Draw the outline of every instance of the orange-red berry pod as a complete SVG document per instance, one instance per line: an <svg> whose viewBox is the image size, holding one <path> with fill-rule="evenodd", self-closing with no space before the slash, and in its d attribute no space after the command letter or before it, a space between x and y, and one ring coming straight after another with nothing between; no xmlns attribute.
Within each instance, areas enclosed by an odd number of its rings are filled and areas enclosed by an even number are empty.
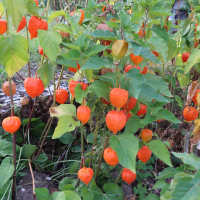
<svg viewBox="0 0 200 200"><path fill-rule="evenodd" d="M39 29L44 30L48 31L47 30L48 28L48 24L47 22L43 20L38 18L39 17L33 16L32 16L29 21L28 28L30 34L30 38L32 39L38 36L38 31Z"/></svg>
<svg viewBox="0 0 200 200"><path fill-rule="evenodd" d="M38 5L38 0L32 0L36 2L37 8L39 4Z"/></svg>
<svg viewBox="0 0 200 200"><path fill-rule="evenodd" d="M182 55L182 59L183 63L187 62L187 61L189 58L190 54L186 52L185 51Z"/></svg>
<svg viewBox="0 0 200 200"><path fill-rule="evenodd" d="M105 105L109 105L112 104L108 101L104 99L106 98L102 97L100 99L102 103L107 104Z"/></svg>
<svg viewBox="0 0 200 200"><path fill-rule="evenodd" d="M166 22L169 18L169 15L166 20L165 20Z"/></svg>
<svg viewBox="0 0 200 200"><path fill-rule="evenodd" d="M106 7L107 6L103 5L102 12L104 12Z"/></svg>
<svg viewBox="0 0 200 200"><path fill-rule="evenodd" d="M137 175L130 170L126 168L124 168L122 172L122 180L130 185L130 184L136 180Z"/></svg>
<svg viewBox="0 0 200 200"><path fill-rule="evenodd" d="M81 15L79 23L81 25L84 20L84 13L81 9L79 10L81 13ZM69 14L72 16L73 16L73 15L75 11L74 11Z"/></svg>
<svg viewBox="0 0 200 200"><path fill-rule="evenodd" d="M18 117L14 116L10 116L12 117L8 117L3 120L2 125L2 126L6 132L8 132L12 134L17 131L20 127L21 123L21 121Z"/></svg>
<svg viewBox="0 0 200 200"><path fill-rule="evenodd" d="M22 30L26 27L26 22L27 22L25 17L23 16L22 15L22 19L20 23L16 32L18 32Z"/></svg>
<svg viewBox="0 0 200 200"><path fill-rule="evenodd" d="M42 47L40 45L39 47L39 54L43 56L44 52ZM45 54L44 56L47 58L47 56Z"/></svg>
<svg viewBox="0 0 200 200"><path fill-rule="evenodd" d="M164 27L167 31L168 33L168 27L165 25Z"/></svg>
<svg viewBox="0 0 200 200"><path fill-rule="evenodd" d="M138 116L144 115L147 111L147 106L142 104L140 104L140 109L137 113Z"/></svg>
<svg viewBox="0 0 200 200"><path fill-rule="evenodd" d="M57 90L56 91L56 102L61 103L59 104L64 104L68 98L68 91L64 89L59 89Z"/></svg>
<svg viewBox="0 0 200 200"><path fill-rule="evenodd" d="M88 185L88 183L92 180L93 176L93 170L91 168L87 168L85 167L83 168L78 171L78 175L79 179L87 185Z"/></svg>
<svg viewBox="0 0 200 200"><path fill-rule="evenodd" d="M192 99L194 102L196 106L197 104L197 97L199 92L200 94L200 89L197 89L193 98Z"/></svg>
<svg viewBox="0 0 200 200"><path fill-rule="evenodd" d="M0 34L4 34L7 30L7 22L4 20L0 19Z"/></svg>
<svg viewBox="0 0 200 200"><path fill-rule="evenodd" d="M111 147L109 147L105 149L104 152L103 156L105 161L106 161L107 164L113 166L113 167L119 162L117 154Z"/></svg>
<svg viewBox="0 0 200 200"><path fill-rule="evenodd" d="M139 29L141 30L138 32L138 34L140 37L141 39L142 35L143 29ZM146 32L144 30L143 37L144 37Z"/></svg>
<svg viewBox="0 0 200 200"><path fill-rule="evenodd" d="M81 68L78 62L76 61L77 62L77 69L76 68L70 67L68 68L69 71L73 72L73 73L76 73ZM78 70L77 69L78 69Z"/></svg>
<svg viewBox="0 0 200 200"><path fill-rule="evenodd" d="M123 129L126 124L126 117L124 113L120 111L116 111L115 110L108 112L108 114L106 116L106 123L108 128L115 134L122 129Z"/></svg>
<svg viewBox="0 0 200 200"><path fill-rule="evenodd" d="M198 110L194 107L186 106L188 107L185 107L183 111L183 115L186 121L187 123L187 121L191 121L195 120L198 116Z"/></svg>
<svg viewBox="0 0 200 200"><path fill-rule="evenodd" d="M138 55L138 56L133 55L135 54L130 54L130 58L134 64L139 65L143 60L143 58L142 57Z"/></svg>
<svg viewBox="0 0 200 200"><path fill-rule="evenodd" d="M29 77L27 78L26 78L24 82L24 86L28 94L33 98L37 96L38 96L43 93L44 89L43 81L42 80L38 78Z"/></svg>
<svg viewBox="0 0 200 200"><path fill-rule="evenodd" d="M154 51L152 52L156 57L160 57L159 56L158 52Z"/></svg>
<svg viewBox="0 0 200 200"><path fill-rule="evenodd" d="M133 68L136 68L140 70L140 74L141 74L145 75L148 71L148 70L147 66L144 67L142 71L141 72L141 68L138 66L134 65Z"/></svg>
<svg viewBox="0 0 200 200"><path fill-rule="evenodd" d="M152 138L152 131L148 129L143 129L141 135L141 139L146 142L150 141Z"/></svg>
<svg viewBox="0 0 200 200"><path fill-rule="evenodd" d="M2 90L5 95L10 96L9 81L7 81L3 83L2 86ZM12 91L13 96L16 92L16 87L15 82L11 81Z"/></svg>
<svg viewBox="0 0 200 200"><path fill-rule="evenodd" d="M136 105L137 101L138 100L132 97L126 102L126 103L123 107L123 109L127 111L128 112L133 109Z"/></svg>
<svg viewBox="0 0 200 200"><path fill-rule="evenodd" d="M88 86L87 84L76 81L71 80L69 83L69 90L73 97L74 99L75 97L75 88L78 83L81 84L82 90L86 90Z"/></svg>
<svg viewBox="0 0 200 200"><path fill-rule="evenodd" d="M138 152L137 155L140 160L144 163L146 164L146 162L150 159L151 155L152 152L151 152L147 146L143 146Z"/></svg>
<svg viewBox="0 0 200 200"><path fill-rule="evenodd" d="M89 107L85 106L79 106L77 110L77 118L84 124L86 124L89 120L91 113L91 109Z"/></svg>
<svg viewBox="0 0 200 200"><path fill-rule="evenodd" d="M126 73L133 68L132 65L128 65L125 69L125 73Z"/></svg>
<svg viewBox="0 0 200 200"><path fill-rule="evenodd" d="M110 100L112 104L113 105L119 109L125 105L128 100L129 93L127 93L129 92L125 90L120 88L113 88L110 92Z"/></svg>

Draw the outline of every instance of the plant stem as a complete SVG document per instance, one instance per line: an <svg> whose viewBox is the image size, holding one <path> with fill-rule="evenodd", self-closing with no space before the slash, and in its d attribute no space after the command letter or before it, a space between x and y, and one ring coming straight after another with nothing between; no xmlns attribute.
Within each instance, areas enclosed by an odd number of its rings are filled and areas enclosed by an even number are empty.
<svg viewBox="0 0 200 200"><path fill-rule="evenodd" d="M164 80L165 70L165 64L163 64L163 78Z"/></svg>
<svg viewBox="0 0 200 200"><path fill-rule="evenodd" d="M50 0L48 0L47 5L46 12L46 16L48 19L48 13Z"/></svg>
<svg viewBox="0 0 200 200"><path fill-rule="evenodd" d="M118 68L116 66L116 89L118 86L118 77L117 72Z"/></svg>
<svg viewBox="0 0 200 200"><path fill-rule="evenodd" d="M61 80L64 69L64 67L63 65L61 71L60 75L57 86L57 88L58 90Z"/></svg>
<svg viewBox="0 0 200 200"><path fill-rule="evenodd" d="M122 173L124 169L124 167L123 167L120 172L116 181L115 183L116 185L119 180Z"/></svg>
<svg viewBox="0 0 200 200"><path fill-rule="evenodd" d="M54 75L53 79L54 87L54 96L53 103L53 107L55 107L56 97L56 90L55 77L55 69L54 71Z"/></svg>
<svg viewBox="0 0 200 200"><path fill-rule="evenodd" d="M16 133L13 133L13 160L14 168L13 177L12 194L12 200L16 200L16 191L15 193L16 185ZM9 88L10 92L11 108L11 117L14 116L14 110L13 95L12 90L11 79L9 75L8 74ZM7 30L6 35L9 36L9 19L8 12L6 9L6 14Z"/></svg>
<svg viewBox="0 0 200 200"><path fill-rule="evenodd" d="M95 181L96 183L97 181L98 175L100 167L103 157L104 151L106 148L109 141L110 137L107 137L107 139L104 146L103 151L101 155L101 157L99 161L96 174Z"/></svg>
<svg viewBox="0 0 200 200"><path fill-rule="evenodd" d="M31 123L31 119L34 111L35 105L37 101L37 97L35 97L35 99L31 112L29 116L29 120L27 125L25 133L24 144L27 142L28 135L28 131Z"/></svg>

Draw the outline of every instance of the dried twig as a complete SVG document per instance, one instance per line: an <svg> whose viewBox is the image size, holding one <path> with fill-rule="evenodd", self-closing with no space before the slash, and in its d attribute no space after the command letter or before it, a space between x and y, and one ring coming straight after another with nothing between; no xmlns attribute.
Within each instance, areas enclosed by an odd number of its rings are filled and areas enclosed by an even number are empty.
<svg viewBox="0 0 200 200"><path fill-rule="evenodd" d="M35 181L32 168L30 159L30 157L28 161L31 174L32 178L33 186L33 200L35 200L36 195L35 190Z"/></svg>

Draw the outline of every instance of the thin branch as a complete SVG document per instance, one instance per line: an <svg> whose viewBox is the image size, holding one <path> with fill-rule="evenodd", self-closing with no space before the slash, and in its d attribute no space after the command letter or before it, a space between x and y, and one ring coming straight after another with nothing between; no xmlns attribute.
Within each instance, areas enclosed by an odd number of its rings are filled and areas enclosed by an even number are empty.
<svg viewBox="0 0 200 200"><path fill-rule="evenodd" d="M35 200L36 195L35 190L35 181L32 168L30 160L30 157L28 161L31 174L32 178L33 188L33 200Z"/></svg>

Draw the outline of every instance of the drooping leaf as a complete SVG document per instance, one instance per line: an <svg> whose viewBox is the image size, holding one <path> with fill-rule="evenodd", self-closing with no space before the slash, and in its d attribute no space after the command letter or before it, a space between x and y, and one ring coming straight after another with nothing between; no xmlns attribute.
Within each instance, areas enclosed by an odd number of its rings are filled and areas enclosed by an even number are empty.
<svg viewBox="0 0 200 200"><path fill-rule="evenodd" d="M45 200L49 199L49 193L48 189L44 188L35 188L35 192L38 199L39 200Z"/></svg>
<svg viewBox="0 0 200 200"><path fill-rule="evenodd" d="M190 56L186 64L184 72L185 72L185 74L189 72L192 67L200 61L200 56L199 58L200 50L200 49L196 48L197 49L194 49L190 55Z"/></svg>
<svg viewBox="0 0 200 200"><path fill-rule="evenodd" d="M200 158L196 156L193 154L181 153L177 153L173 152L174 156L176 156L176 157L181 159L185 164L191 165L197 169L197 170L200 169Z"/></svg>
<svg viewBox="0 0 200 200"><path fill-rule="evenodd" d="M53 65L48 63L48 60L37 70L38 74L43 82L45 88L49 86L47 85L49 85L51 80L52 80L54 72L54 68Z"/></svg>
<svg viewBox="0 0 200 200"><path fill-rule="evenodd" d="M130 133L134 133L140 128L142 128L146 125L141 123L141 119L136 115L135 115L130 118L129 119L126 124L125 131L127 133L132 132Z"/></svg>
<svg viewBox="0 0 200 200"><path fill-rule="evenodd" d="M60 10L55 12L54 12L49 16L49 20L48 23L52 22L51 21L59 16L65 16L65 11L64 10Z"/></svg>
<svg viewBox="0 0 200 200"><path fill-rule="evenodd" d="M51 62L56 61L57 56L59 51L59 46L62 41L62 37L61 36L58 32L54 31L52 31L38 30L38 36L40 44L41 48L42 47L45 54L49 59Z"/></svg>
<svg viewBox="0 0 200 200"><path fill-rule="evenodd" d="M81 194L83 198L83 200L93 200L94 196L94 195L84 184L81 189Z"/></svg>
<svg viewBox="0 0 200 200"><path fill-rule="evenodd" d="M19 35L13 35L5 37L0 37L0 60L2 65L4 65L6 71L11 78L16 72L17 72L25 65L27 64L29 60L28 47L28 43L26 39L23 36Z"/></svg>
<svg viewBox="0 0 200 200"><path fill-rule="evenodd" d="M107 47L108 46L98 45L93 45L93 46L86 50L85 53L84 57L88 57L93 56L102 51L106 49Z"/></svg>
<svg viewBox="0 0 200 200"><path fill-rule="evenodd" d="M153 26L151 30L155 33L158 35L156 36L158 36L164 40L168 43L168 39L169 39L167 31L163 26L161 29L160 25L156 25L154 26Z"/></svg>
<svg viewBox="0 0 200 200"><path fill-rule="evenodd" d="M111 148L116 151L119 161L120 164L125 167L136 173L135 165L136 163L136 156L139 149L139 142L138 140L133 134L129 133L122 133L124 134L110 136L112 137L110 139Z"/></svg>
<svg viewBox="0 0 200 200"><path fill-rule="evenodd" d="M55 25L54 24L53 30L57 30L69 33L70 35L74 35L74 33L72 31L71 27L67 26L69 25L59 23Z"/></svg>
<svg viewBox="0 0 200 200"><path fill-rule="evenodd" d="M99 97L97 98L104 97L108 102L109 100L110 90L109 85L105 82L98 80L94 81L88 88L90 92L91 90L91 92L96 94Z"/></svg>
<svg viewBox="0 0 200 200"><path fill-rule="evenodd" d="M39 9L36 4L33 0L23 0L26 2L27 8L27 13L34 16L39 16Z"/></svg>
<svg viewBox="0 0 200 200"><path fill-rule="evenodd" d="M11 156L13 155L13 146L12 142L9 142L3 139L1 139L0 142L0 156L4 157L8 155ZM19 146L16 146L16 150L18 153L20 149Z"/></svg>
<svg viewBox="0 0 200 200"><path fill-rule="evenodd" d="M6 9L7 9L8 13L8 15L12 17L12 21L15 28L16 29L17 29L22 19L22 16L27 13L27 8L25 2L21 0L3 0L3 4Z"/></svg>
<svg viewBox="0 0 200 200"><path fill-rule="evenodd" d="M90 35L90 36L100 39L109 40L113 41L117 39L117 36L113 33L107 30L96 30L88 35Z"/></svg>
<svg viewBox="0 0 200 200"><path fill-rule="evenodd" d="M2 188L5 183L12 177L14 170L14 165L15 164L11 163L11 159L10 157L6 157L2 162L0 166L0 188Z"/></svg>
<svg viewBox="0 0 200 200"><path fill-rule="evenodd" d="M87 60L87 62L81 67L81 71L82 70L90 69L97 70L104 68L116 68L116 67L113 63L112 59L107 57L102 57L104 58L96 56L93 56L91 57Z"/></svg>
<svg viewBox="0 0 200 200"><path fill-rule="evenodd" d="M160 159L167 164L167 165L172 166L170 158L170 155L165 144L161 141L159 140L152 140L145 145Z"/></svg>
<svg viewBox="0 0 200 200"><path fill-rule="evenodd" d="M36 145L24 145L22 149L22 157L26 159L30 158L32 156L36 149Z"/></svg>
<svg viewBox="0 0 200 200"><path fill-rule="evenodd" d="M89 91L88 87L86 90L84 90L82 89L81 84L77 84L77 86L75 88L75 98L77 102L82 103L83 98L86 98L87 94Z"/></svg>

